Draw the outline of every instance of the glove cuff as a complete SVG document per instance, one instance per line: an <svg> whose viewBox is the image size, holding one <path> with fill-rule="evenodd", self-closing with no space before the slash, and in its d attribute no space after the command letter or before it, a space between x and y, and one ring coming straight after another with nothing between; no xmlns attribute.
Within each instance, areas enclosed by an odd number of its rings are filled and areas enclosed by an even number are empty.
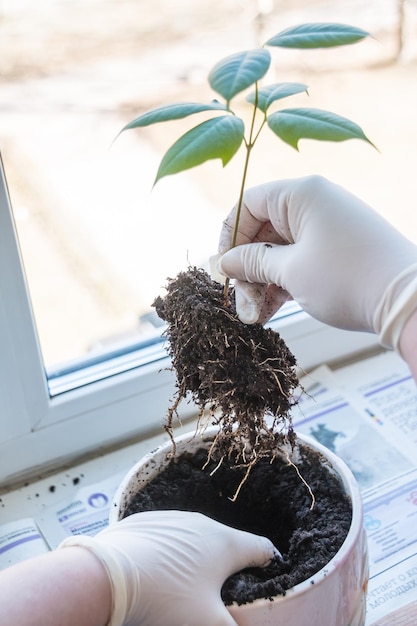
<svg viewBox="0 0 417 626"><path fill-rule="evenodd" d="M401 334L405 324L410 317L417 308L417 264L413 264L397 276L388 286L379 305L376 310L373 319L374 327L379 336L379 340L382 346L386 348L392 348L399 353L399 343Z"/></svg>
<svg viewBox="0 0 417 626"><path fill-rule="evenodd" d="M120 556L115 557L110 549L103 545L92 537L80 535L68 537L59 544L58 549L67 547L76 546L85 548L93 553L103 564L107 572L112 588L112 611L110 620L106 626L124 626L128 608L128 601L127 592L123 567L119 564Z"/></svg>

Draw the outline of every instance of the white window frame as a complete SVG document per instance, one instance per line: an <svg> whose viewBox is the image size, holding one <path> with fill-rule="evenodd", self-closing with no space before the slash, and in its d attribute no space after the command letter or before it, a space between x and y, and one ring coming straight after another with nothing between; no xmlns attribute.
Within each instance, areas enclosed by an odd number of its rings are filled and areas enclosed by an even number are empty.
<svg viewBox="0 0 417 626"><path fill-rule="evenodd" d="M128 350L82 367L75 364L49 381L43 362L18 242L4 171L0 157L0 486L7 486L49 470L56 469L87 455L98 454L111 447L161 433L167 407L175 392L175 382L161 337L156 337L153 344ZM272 323L284 338L304 369L310 369L322 363L344 359L376 347L376 338L371 335L341 331L327 327L308 316L296 304L286 307ZM183 403L182 418L186 419L195 413L192 404Z"/></svg>

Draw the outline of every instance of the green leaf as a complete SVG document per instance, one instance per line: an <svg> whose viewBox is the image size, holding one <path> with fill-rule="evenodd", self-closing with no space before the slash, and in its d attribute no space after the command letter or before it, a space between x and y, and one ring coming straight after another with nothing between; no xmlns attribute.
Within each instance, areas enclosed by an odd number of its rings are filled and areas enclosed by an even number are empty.
<svg viewBox="0 0 417 626"><path fill-rule="evenodd" d="M227 103L236 95L248 87L255 83L266 74L270 65L271 59L269 51L262 49L255 49L255 50L240 52L232 55L218 62L212 69L209 74L208 79L212 89L224 97Z"/></svg>
<svg viewBox="0 0 417 626"><path fill-rule="evenodd" d="M355 43L363 39L369 35L366 31L352 26L336 23L308 23L289 28L279 33L267 41L265 45L289 48L325 48L351 44Z"/></svg>
<svg viewBox="0 0 417 626"><path fill-rule="evenodd" d="M366 137L362 129L355 123L341 116L322 110L310 108L295 108L293 109L286 109L273 113L267 118L267 122L272 131L285 142L298 150L298 143L300 139L305 138L327 141L339 142L355 138L364 140L373 145L371 141Z"/></svg>
<svg viewBox="0 0 417 626"><path fill-rule="evenodd" d="M130 129L147 126L152 124L179 119L204 111L221 110L227 110L225 105L214 100L209 104L202 104L190 102L165 105L148 111L125 125L120 132Z"/></svg>
<svg viewBox="0 0 417 626"><path fill-rule="evenodd" d="M174 143L165 154L160 164L154 184L162 177L180 172L201 164L208 160L220 158L224 167L239 149L244 137L244 123L240 118L230 115L225 115L208 120L190 130Z"/></svg>
<svg viewBox="0 0 417 626"><path fill-rule="evenodd" d="M282 83L277 83L262 88L258 90L257 107L265 113L269 107L274 101L294 95L303 92L307 92L308 88L306 84L291 82L286 82ZM246 99L246 100L254 105L256 97L256 92L252 92Z"/></svg>

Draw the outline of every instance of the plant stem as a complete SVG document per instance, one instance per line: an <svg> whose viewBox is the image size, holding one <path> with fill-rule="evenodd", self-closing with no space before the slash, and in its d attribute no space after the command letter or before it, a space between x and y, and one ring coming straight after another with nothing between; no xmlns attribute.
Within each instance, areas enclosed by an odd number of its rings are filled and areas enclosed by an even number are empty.
<svg viewBox="0 0 417 626"><path fill-rule="evenodd" d="M237 205L235 221L232 235L231 248L235 247L237 237L238 229L243 201L243 197L245 189L251 151L259 135L260 129L253 139L258 100L258 85L256 82L255 89L255 98L248 140L245 141L246 149L246 153L240 189L239 197ZM228 300L229 285L230 281L229 278L226 278L224 289L224 298L225 304Z"/></svg>

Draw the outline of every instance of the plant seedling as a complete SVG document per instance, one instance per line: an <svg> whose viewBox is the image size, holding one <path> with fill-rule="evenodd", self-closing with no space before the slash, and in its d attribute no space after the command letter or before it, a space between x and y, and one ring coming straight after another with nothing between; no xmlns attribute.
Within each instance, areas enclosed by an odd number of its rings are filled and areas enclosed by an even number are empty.
<svg viewBox="0 0 417 626"><path fill-rule="evenodd" d="M327 48L358 43L370 34L353 26L334 23L308 23L287 29L268 39L263 47L230 55L216 63L208 75L208 84L222 100L215 99L208 103L185 102L165 105L152 109L129 122L120 132L187 117L204 112L215 114L211 118L195 126L183 135L167 150L159 165L154 184L164 177L198 166L209 160L220 159L225 167L235 155L243 143L246 152L241 181L235 230L237 225L252 150L265 125L279 138L297 150L300 139L311 139L338 142L357 138L372 144L357 124L337 114L316 108L288 108L276 110L273 105L282 100L303 92L308 93L308 86L298 82L286 82L261 85L260 81L265 78L271 63L270 47L302 49ZM236 96L251 87L255 89L245 98L252 106L251 118L247 129L243 119L234 112L231 105Z"/></svg>
<svg viewBox="0 0 417 626"><path fill-rule="evenodd" d="M294 443L290 412L294 400L292 395L299 382L295 373L296 361L278 334L257 324L243 325L236 316L228 283L224 288L214 281L202 270L191 268L174 279L168 279L167 296L156 299L154 305L159 315L166 321L170 355L177 378L178 396L169 411L167 429L172 438L172 421L181 400L189 391L200 410L200 421L207 411L211 419L221 427L209 457L221 463L226 459L249 470L261 457L275 458L283 444ZM372 144L357 124L337 114L315 108L276 108L281 101L303 92L308 93L308 86L298 82L262 83L271 65L270 48L329 48L357 43L367 37L368 33L356 27L334 23L308 23L287 29L268 39L262 47L233 54L215 63L208 76L208 82L217 97L208 103L185 102L164 105L144 113L126 125L120 132L205 113L210 117L190 129L171 145L160 162L154 184L166 176L187 170L213 159L219 159L225 167L244 144L245 154L232 241L234 246L252 151L263 129L268 128L281 140L297 150L300 139L311 139L338 142L357 138ZM231 108L237 96L252 87L245 100L251 105L248 124ZM272 427L264 421L267 415L272 416Z"/></svg>

